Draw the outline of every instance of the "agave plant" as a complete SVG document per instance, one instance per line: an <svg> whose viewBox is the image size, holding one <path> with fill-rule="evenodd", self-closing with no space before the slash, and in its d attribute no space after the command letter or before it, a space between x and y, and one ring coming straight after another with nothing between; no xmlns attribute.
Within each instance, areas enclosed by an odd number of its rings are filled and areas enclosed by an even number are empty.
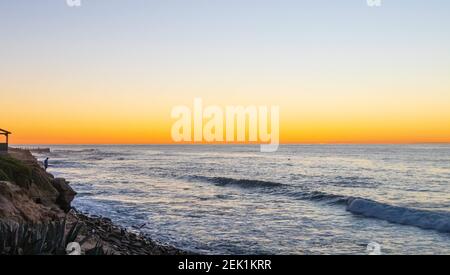
<svg viewBox="0 0 450 275"><path fill-rule="evenodd" d="M68 230L66 231L67 224L65 218L64 220L45 224L32 224L26 223L14 224L4 223L0 222L0 255L66 255L66 248L69 243L75 242L83 225L76 223L72 224ZM104 255L106 254L103 248L99 243L95 248L85 252L89 255ZM81 246L89 237L89 236L79 242Z"/></svg>
<svg viewBox="0 0 450 275"><path fill-rule="evenodd" d="M91 249L86 251L85 254L86 255L109 255L104 249L102 245L99 243L97 243L95 247Z"/></svg>

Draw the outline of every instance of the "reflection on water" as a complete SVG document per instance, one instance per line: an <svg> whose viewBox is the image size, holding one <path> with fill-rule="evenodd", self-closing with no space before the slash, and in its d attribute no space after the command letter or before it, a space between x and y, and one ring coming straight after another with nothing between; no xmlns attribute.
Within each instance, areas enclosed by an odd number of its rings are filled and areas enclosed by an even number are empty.
<svg viewBox="0 0 450 275"><path fill-rule="evenodd" d="M284 146L275 154L260 154L258 146L52 146L50 157L50 172L68 179L79 193L74 204L80 210L110 217L121 225L129 226L147 224L141 229L153 238L183 248L205 253L251 254L256 253L296 254L365 254L368 243L374 241L382 245L384 253L450 253L450 146L443 145L359 146L342 145ZM349 207L349 201L359 197L359 203Z"/></svg>

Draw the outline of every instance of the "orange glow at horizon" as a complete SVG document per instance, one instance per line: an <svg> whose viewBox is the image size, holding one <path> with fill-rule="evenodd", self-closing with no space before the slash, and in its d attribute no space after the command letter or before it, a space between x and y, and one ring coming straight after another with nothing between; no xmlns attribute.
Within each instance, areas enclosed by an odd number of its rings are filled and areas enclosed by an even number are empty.
<svg viewBox="0 0 450 275"><path fill-rule="evenodd" d="M90 111L86 109L82 113L65 112L61 109L42 111L38 108L29 107L27 112L13 110L1 111L2 121L1 127L14 132L10 137L10 144L172 144L170 133L172 125L175 120L170 118L170 104L156 110L141 109L141 111L131 110L117 112L105 110ZM306 109L298 110L281 105L280 138L281 143L293 144L298 143L314 144L343 143L395 143L450 143L450 115L441 113L406 114L394 116L393 111L382 114L359 111L341 113L333 111L328 114L321 110L314 112Z"/></svg>
<svg viewBox="0 0 450 275"><path fill-rule="evenodd" d="M414 1L409 6L395 2L378 9L369 8L361 1L330 1L325 6L318 1L287 1L281 4L276 1L197 1L120 1L96 1L79 9L70 9L63 3L43 4L37 1L11 1L0 9L0 128L11 130L10 144L171 144L172 110L177 104L192 107L194 98L201 97L205 106L280 106L280 143L450 143L450 22L448 1Z"/></svg>
<svg viewBox="0 0 450 275"><path fill-rule="evenodd" d="M409 93L396 91L387 90L383 93L357 93L356 91L330 92L325 89L295 94L289 86L285 87L284 97L280 98L278 93L258 88L258 92L244 93L244 90L237 90L233 93L226 93L226 87L216 87L220 92L212 95L207 89L201 92L189 90L184 94L180 92L154 95L144 92L144 88L128 87L139 92L128 93L120 90L97 91L96 86L80 88L85 93L77 92L74 87L63 94L59 94L59 89L51 86L39 87L20 87L20 89L11 86L1 91L2 99L4 90L8 90L8 102L0 110L0 127L14 132L10 137L10 144L171 144L171 126L176 121L169 116L173 106L182 105L192 107L193 99L198 95L204 99L204 106L215 105L221 106L236 105L248 106L253 105L280 105L280 143L289 143L324 144L331 143L450 143L450 94L441 88L427 94L410 89ZM37 90L42 92L29 95L30 91Z"/></svg>

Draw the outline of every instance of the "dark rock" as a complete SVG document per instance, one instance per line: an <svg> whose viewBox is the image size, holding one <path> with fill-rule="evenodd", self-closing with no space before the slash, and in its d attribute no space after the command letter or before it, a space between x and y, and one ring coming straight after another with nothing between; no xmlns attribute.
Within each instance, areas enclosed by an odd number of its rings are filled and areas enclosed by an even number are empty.
<svg viewBox="0 0 450 275"><path fill-rule="evenodd" d="M59 196L57 198L56 202L65 212L69 212L71 208L71 203L76 195L77 193L73 190L65 179L60 178L56 178L51 180L51 182L54 188L59 192Z"/></svg>

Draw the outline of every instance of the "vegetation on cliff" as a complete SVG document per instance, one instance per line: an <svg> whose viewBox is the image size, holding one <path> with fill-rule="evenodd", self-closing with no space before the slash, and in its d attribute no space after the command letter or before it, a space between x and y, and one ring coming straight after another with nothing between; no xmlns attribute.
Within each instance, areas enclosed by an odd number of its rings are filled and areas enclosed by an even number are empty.
<svg viewBox="0 0 450 275"><path fill-rule="evenodd" d="M10 149L8 154L0 155L0 254L13 255L43 255L53 255L66 254L67 244L74 241L76 242L75 246L84 254L103 255L101 254L131 255L182 255L187 253L173 247L159 244L149 238L115 225L110 219L99 217L91 217L81 213L72 208L71 203L76 194L65 179L55 178L44 170L33 155L28 150Z"/></svg>
<svg viewBox="0 0 450 275"><path fill-rule="evenodd" d="M12 181L21 186L26 185L26 183L31 181L31 175L32 175L30 167L27 166L22 162L8 155L0 155L0 181Z"/></svg>
<svg viewBox="0 0 450 275"><path fill-rule="evenodd" d="M67 211L67 205L71 203L63 200L73 199L75 193L68 185L65 181L56 180L42 168L29 151L16 149L12 149L6 154L0 154L0 220L5 220L17 222L30 222L35 223L52 221L64 217L64 212ZM59 192L57 188L66 192L66 193ZM62 187L56 185L67 185Z"/></svg>

